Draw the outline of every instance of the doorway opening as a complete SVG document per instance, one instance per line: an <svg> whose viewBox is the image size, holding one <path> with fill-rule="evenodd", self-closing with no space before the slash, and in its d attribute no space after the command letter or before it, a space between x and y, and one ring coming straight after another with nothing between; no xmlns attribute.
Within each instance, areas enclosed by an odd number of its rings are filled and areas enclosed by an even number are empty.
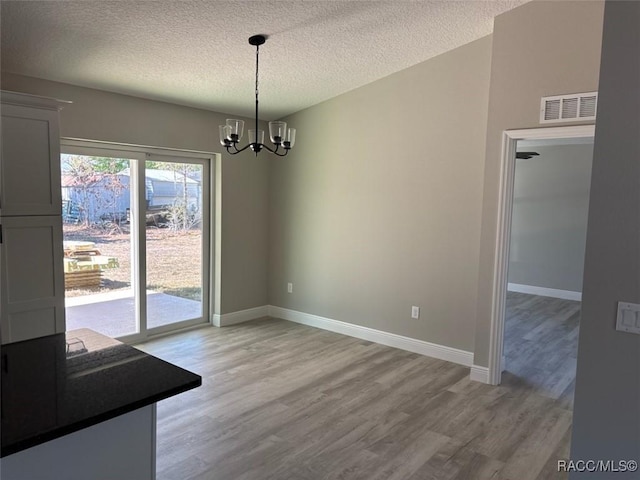
<svg viewBox="0 0 640 480"><path fill-rule="evenodd" d="M542 311L559 310L571 311L571 305L545 305L544 296L553 291L575 292L576 287L568 277L579 278L579 285L581 289L581 272L584 253L580 257L579 248L569 254L580 263L580 273L567 274L566 258L562 261L566 264L550 265L554 268L542 273L537 262L531 260L544 251L539 240L531 237L532 229L525 221L523 225L515 225L515 231L520 238L512 240L514 204L514 194L516 178L516 157L519 147L521 151L535 151L535 145L542 149L540 142L551 144L588 144L593 138L595 131L595 125L581 126L504 131L503 138L497 238L492 303L491 334L490 338L488 383L496 385L501 383L503 370L507 362L506 353L517 355L518 347L509 352L505 348L505 338L508 309L515 310L520 302L534 307L538 296L538 306ZM517 331L517 322L513 323L518 335L527 336L530 342L538 335L553 334L544 331L545 327L551 328L551 323L545 324L543 313L540 321L531 328L536 332ZM549 221L557 222L563 218L570 218L569 212L572 208L566 208L563 217L553 217L558 212L552 212ZM527 292L517 291L524 283L517 283L526 278L526 283L534 283L533 288ZM528 159L522 159L523 162L534 162L540 157L533 155ZM532 371L532 376L542 379L545 374ZM533 235L544 235L546 226L540 232L533 231ZM553 300L574 302L574 309L576 300L566 299L551 299ZM533 188L534 196L540 196L540 192ZM546 257L543 263L555 263ZM554 253L562 256L563 248ZM571 200L564 198L565 203L570 206ZM523 297L521 295L531 295L534 299ZM535 348L529 348L532 354L536 353ZM562 280L553 276L564 275ZM574 285L562 289L561 285ZM539 285L544 282L552 287ZM570 323L563 328L571 329ZM560 389L560 381L555 388ZM537 268L531 269L531 263ZM540 359L545 355L540 352ZM551 188L548 184L543 188ZM553 232L546 232L552 236Z"/></svg>
<svg viewBox="0 0 640 480"><path fill-rule="evenodd" d="M572 411L575 382L582 287L593 152L593 137L556 139L517 140L516 153L505 315L503 384L526 384L528 388L538 394L558 400L562 407Z"/></svg>
<svg viewBox="0 0 640 480"><path fill-rule="evenodd" d="M65 309L67 329L90 328L106 335L128 341L141 341L155 334L210 322L211 288L211 164L214 157L201 153L63 139L61 148L65 290Z"/></svg>

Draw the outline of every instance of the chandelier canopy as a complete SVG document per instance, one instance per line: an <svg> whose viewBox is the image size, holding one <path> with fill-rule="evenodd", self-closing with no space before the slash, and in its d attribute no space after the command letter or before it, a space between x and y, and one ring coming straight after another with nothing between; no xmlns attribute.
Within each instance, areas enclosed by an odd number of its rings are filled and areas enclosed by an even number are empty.
<svg viewBox="0 0 640 480"><path fill-rule="evenodd" d="M244 120L232 119L227 119L225 124L219 126L220 142L231 155L237 154L249 148L257 155L263 148L279 156L285 156L294 145L296 132L295 128L287 128L286 122L278 121L269 122L269 133L270 139L275 148L271 148L264 144L264 131L258 128L258 117L259 95L258 84L259 62L259 47L265 43L267 37L263 35L255 35L249 38L249 44L256 47L255 104L255 129L249 129L248 132L249 143L239 149L237 145L243 136L244 124Z"/></svg>

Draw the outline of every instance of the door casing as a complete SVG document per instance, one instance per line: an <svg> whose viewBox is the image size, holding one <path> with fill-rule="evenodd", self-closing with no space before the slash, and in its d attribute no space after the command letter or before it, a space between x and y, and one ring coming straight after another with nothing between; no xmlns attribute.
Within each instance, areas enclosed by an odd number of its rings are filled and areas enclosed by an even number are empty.
<svg viewBox="0 0 640 480"><path fill-rule="evenodd" d="M518 140L562 139L594 137L595 133L595 125L581 125L577 126L509 130L503 131L500 173L500 189L498 203L498 215L495 250L492 287L491 318L487 384L500 385L503 366L505 318L507 283L510 248L515 172L515 159Z"/></svg>

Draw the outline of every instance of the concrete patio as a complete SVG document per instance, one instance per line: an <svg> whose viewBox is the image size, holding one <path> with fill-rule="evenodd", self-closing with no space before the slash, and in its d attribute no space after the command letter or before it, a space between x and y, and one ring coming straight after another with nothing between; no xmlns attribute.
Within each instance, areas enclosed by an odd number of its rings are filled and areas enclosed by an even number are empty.
<svg viewBox="0 0 640 480"><path fill-rule="evenodd" d="M134 298L130 291L116 292L75 297L66 299L66 326L67 330L82 328L89 328L110 337L117 337L137 332ZM202 317L202 302L151 291L147 291L147 328L149 329L182 321Z"/></svg>

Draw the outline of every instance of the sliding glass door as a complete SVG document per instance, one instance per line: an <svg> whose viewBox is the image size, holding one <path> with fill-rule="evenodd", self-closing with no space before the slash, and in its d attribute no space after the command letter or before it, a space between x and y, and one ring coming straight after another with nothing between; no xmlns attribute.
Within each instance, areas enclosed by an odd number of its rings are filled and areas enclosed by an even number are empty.
<svg viewBox="0 0 640 480"><path fill-rule="evenodd" d="M211 290L210 248L211 200L210 175L211 158L190 153L178 155L161 150L141 148L130 151L118 146L98 147L63 140L62 171L66 308L67 329L89 328L110 336L137 341L150 335L209 321Z"/></svg>
<svg viewBox="0 0 640 480"><path fill-rule="evenodd" d="M204 176L204 165L192 162L169 162L147 161L145 166L147 183L145 231L146 239L146 291L148 328L161 327L202 317L204 312L205 268L207 253L203 247L205 225L202 180Z"/></svg>
<svg viewBox="0 0 640 480"><path fill-rule="evenodd" d="M135 308L136 293L133 278L135 259L129 214L134 190L131 190L129 171L136 160L98 156L62 154L61 161L63 212L63 234L66 322L67 330L86 327L113 337L135 334L139 332Z"/></svg>

